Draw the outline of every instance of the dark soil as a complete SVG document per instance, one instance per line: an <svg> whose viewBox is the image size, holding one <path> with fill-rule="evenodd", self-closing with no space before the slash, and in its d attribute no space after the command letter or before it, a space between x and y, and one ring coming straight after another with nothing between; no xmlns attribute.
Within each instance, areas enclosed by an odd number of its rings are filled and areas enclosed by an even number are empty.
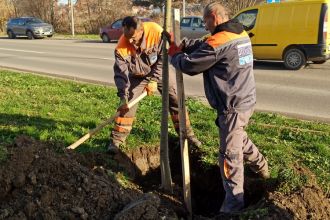
<svg viewBox="0 0 330 220"><path fill-rule="evenodd" d="M161 219L178 219L188 217L183 205L181 184L182 178L179 145L174 142L170 144L170 151L172 179L175 184L173 194L167 194L160 189L159 148L149 149L141 147L133 151L118 154L113 157L104 153L91 153L83 154L72 152L56 153L56 149L62 150L63 146L56 144L39 142L25 136L21 136L16 139L14 146L8 146L9 158L5 163L0 165L0 219ZM276 181L270 180L266 182L247 172L245 182L245 198L248 206L245 211L232 216L224 215L219 215L218 211L224 195L221 183L221 178L218 166L205 168L200 161L201 152L190 152L191 174L192 202L195 219L330 219L330 203L316 183L315 179L307 169L298 168L300 172L310 177L307 185L302 189L290 195L285 195L276 191ZM129 175L132 180L128 187L123 187L113 175L117 172L123 172Z"/></svg>
<svg viewBox="0 0 330 220"><path fill-rule="evenodd" d="M82 166L78 161L84 157L74 153L55 153L49 144L41 143L33 140L27 137L21 136L16 139L14 146L8 147L10 154L8 161L0 166L0 219L116 219L158 219L162 216L172 216L176 217L175 213L160 207L160 200L158 196L154 194L145 194L136 189L124 189L114 178L107 174L106 170L99 167ZM94 161L87 154L83 162L88 160L90 166Z"/></svg>

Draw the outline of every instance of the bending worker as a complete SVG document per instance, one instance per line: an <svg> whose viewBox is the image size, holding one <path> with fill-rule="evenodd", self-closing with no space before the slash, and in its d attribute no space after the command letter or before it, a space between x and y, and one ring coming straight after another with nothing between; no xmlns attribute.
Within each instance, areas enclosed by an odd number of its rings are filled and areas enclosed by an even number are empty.
<svg viewBox="0 0 330 220"><path fill-rule="evenodd" d="M256 93L255 82L253 72L253 59L252 48L250 40L242 25L237 20L229 20L227 11L221 4L213 2L207 5L204 10L203 18L207 29L211 32L211 36L205 41L201 40L183 40L180 47L172 43L169 50L171 61L174 67L189 75L194 75L203 72L206 97L213 108L217 110L218 115L216 123L220 131L220 152L219 161L221 174L226 195L220 211L224 213L231 213L239 211L244 208L244 193L243 189L244 177L244 170L243 161L246 161L254 172L265 178L269 178L268 165L264 157L248 137L245 129L252 114L256 103Z"/></svg>
<svg viewBox="0 0 330 220"><path fill-rule="evenodd" d="M129 16L124 18L122 23L123 29L123 34L119 40L118 44L115 50L114 79L118 90L117 94L120 98L120 104L118 108L120 112L120 116L115 119L115 125L111 133L110 142L108 149L110 153L117 153L120 145L124 143L132 128L133 121L137 110L137 105L127 110L127 103L142 94L145 89L153 91L147 87L157 85L159 92L162 92L162 35L163 29L157 24L153 22L146 22L142 23L140 19L136 17ZM178 100L177 101L176 85L172 75L170 76L169 83L169 111L177 133L179 133ZM188 142L192 145L199 147L201 143L195 136L188 118L187 119L187 134Z"/></svg>

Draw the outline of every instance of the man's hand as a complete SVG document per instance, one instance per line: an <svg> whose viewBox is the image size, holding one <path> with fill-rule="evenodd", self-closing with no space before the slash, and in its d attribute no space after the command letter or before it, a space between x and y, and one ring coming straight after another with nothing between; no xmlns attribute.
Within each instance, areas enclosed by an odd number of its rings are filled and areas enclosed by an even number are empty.
<svg viewBox="0 0 330 220"><path fill-rule="evenodd" d="M119 111L121 115L122 115L126 114L129 110L128 105L128 101L126 97L122 97L120 100L119 107L118 106L117 111Z"/></svg>
<svg viewBox="0 0 330 220"><path fill-rule="evenodd" d="M157 89L157 82L152 80L150 81L149 82L145 88L148 94L148 96L153 95L153 94Z"/></svg>
<svg viewBox="0 0 330 220"><path fill-rule="evenodd" d="M174 42L174 36L172 32L170 33L164 30L162 33L162 35L166 37L166 38L170 45L171 44Z"/></svg>
<svg viewBox="0 0 330 220"><path fill-rule="evenodd" d="M182 47L180 46L178 46L174 43L172 43L169 48L168 53L169 56L173 57L175 54L183 52L182 51Z"/></svg>

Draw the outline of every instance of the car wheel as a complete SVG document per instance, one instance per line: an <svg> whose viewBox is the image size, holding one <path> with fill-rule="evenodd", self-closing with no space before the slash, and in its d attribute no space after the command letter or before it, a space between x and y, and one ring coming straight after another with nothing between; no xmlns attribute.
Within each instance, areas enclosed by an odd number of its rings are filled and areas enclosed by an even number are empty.
<svg viewBox="0 0 330 220"><path fill-rule="evenodd" d="M28 39L30 39L31 40L35 38L32 32L31 31L27 31L27 34L26 32Z"/></svg>
<svg viewBox="0 0 330 220"><path fill-rule="evenodd" d="M102 34L102 41L105 43L109 43L110 41L110 39L107 34Z"/></svg>
<svg viewBox="0 0 330 220"><path fill-rule="evenodd" d="M306 58L304 53L300 50L296 48L291 48L286 51L284 57L284 64L287 69L292 70L298 70L300 69L306 65Z"/></svg>
<svg viewBox="0 0 330 220"><path fill-rule="evenodd" d="M319 61L311 61L315 64L323 64L327 61L326 60L323 60Z"/></svg>
<svg viewBox="0 0 330 220"><path fill-rule="evenodd" d="M11 39L15 39L16 37L17 36L13 33L14 32L10 30L6 33L8 34L8 38Z"/></svg>

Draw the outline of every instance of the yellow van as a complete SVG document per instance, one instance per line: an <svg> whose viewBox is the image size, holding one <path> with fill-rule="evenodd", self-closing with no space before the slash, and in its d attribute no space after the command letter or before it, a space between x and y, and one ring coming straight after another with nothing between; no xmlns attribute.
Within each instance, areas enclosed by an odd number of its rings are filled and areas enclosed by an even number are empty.
<svg viewBox="0 0 330 220"><path fill-rule="evenodd" d="M325 63L330 57L330 28L328 24L330 0L297 0L295 1L283 1L279 3L266 3L241 10L235 17L243 24L245 29L249 34L253 46L254 58L258 60L283 60L286 68L293 70L299 69L305 66L307 61L311 61L317 64Z"/></svg>

